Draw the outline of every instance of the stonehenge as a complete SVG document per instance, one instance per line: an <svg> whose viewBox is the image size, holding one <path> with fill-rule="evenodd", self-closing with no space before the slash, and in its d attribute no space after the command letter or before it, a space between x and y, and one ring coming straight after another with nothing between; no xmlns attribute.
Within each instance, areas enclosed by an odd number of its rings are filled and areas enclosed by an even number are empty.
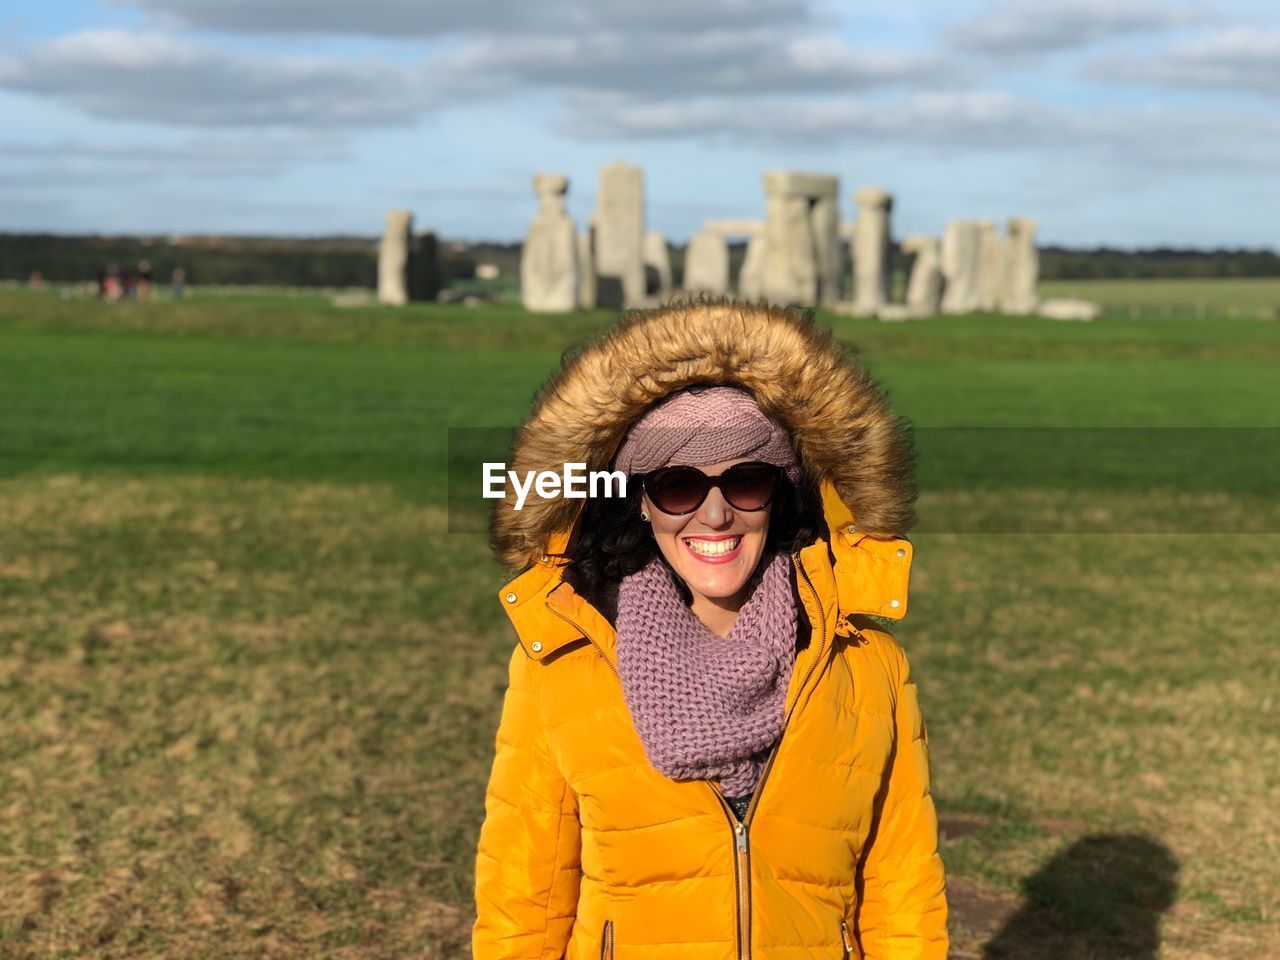
<svg viewBox="0 0 1280 960"><path fill-rule="evenodd" d="M646 279L646 296L656 296L661 300L667 299L672 290L672 272L669 249L665 238L661 233L650 231L645 234L643 250Z"/></svg>
<svg viewBox="0 0 1280 960"><path fill-rule="evenodd" d="M1034 313L1038 305L1039 254L1035 244L1037 224L1033 218L1013 218L1008 220L1002 295L998 306L1001 312L1020 315Z"/></svg>
<svg viewBox="0 0 1280 960"><path fill-rule="evenodd" d="M760 262L762 295L767 299L778 303L809 305L838 302L840 293L841 261L838 209L838 177L774 170L764 174L766 210Z"/></svg>
<svg viewBox="0 0 1280 960"><path fill-rule="evenodd" d="M940 310L942 287L942 276L938 238L925 235L914 235L904 239L901 246L904 252L915 256L906 291L906 308L912 315L931 316Z"/></svg>
<svg viewBox="0 0 1280 960"><path fill-rule="evenodd" d="M719 295L730 293L730 264L728 243L724 234L704 226L703 230L692 237L686 249L682 287L686 292Z"/></svg>
<svg viewBox="0 0 1280 960"><path fill-rule="evenodd" d="M892 195L878 187L866 187L857 191L853 196L858 210L854 230L852 255L854 276L854 312L859 315L874 315L889 302L889 271L890 237L889 217L892 206Z"/></svg>
<svg viewBox="0 0 1280 960"><path fill-rule="evenodd" d="M413 234L413 213L404 210L387 211L385 231L378 248L377 303L390 306L402 306L409 302L433 299L438 291L439 285L437 241L434 233L430 231Z"/></svg>
<svg viewBox="0 0 1280 960"><path fill-rule="evenodd" d="M645 244L645 225L643 183L643 170L618 161L604 167L600 173L596 212L593 217L598 306L628 309L643 306L648 303L644 252Z"/></svg>
<svg viewBox="0 0 1280 960"><path fill-rule="evenodd" d="M939 308L943 314L961 314L977 311L979 302L979 275L981 264L981 231L979 225L972 221L953 221L947 225L942 240L940 258L945 291Z"/></svg>
<svg viewBox="0 0 1280 960"><path fill-rule="evenodd" d="M590 230L577 234L578 289L577 305L581 309L594 309L597 304L597 289L595 268L593 234Z"/></svg>
<svg viewBox="0 0 1280 960"><path fill-rule="evenodd" d="M386 213L386 228L379 246L377 299L380 304L392 306L402 306L409 301L409 267L413 216L408 210L393 210Z"/></svg>
<svg viewBox="0 0 1280 960"><path fill-rule="evenodd" d="M995 221L991 220L977 221L979 232L979 258L977 292L977 308L984 312L992 312L998 309L1003 296L1005 259L1005 242L998 234Z"/></svg>
<svg viewBox="0 0 1280 960"><path fill-rule="evenodd" d="M539 201L539 210L529 229L521 254L520 267L522 304L531 312L566 312L574 309L579 303L578 236L573 223L565 211L564 198L568 188L568 177L558 174L541 173L534 176L533 182Z"/></svg>
<svg viewBox="0 0 1280 960"><path fill-rule="evenodd" d="M663 234L646 228L643 170L620 160L601 168L595 208L588 229L579 233L564 208L568 177L542 173L533 178L540 205L521 254L522 301L532 311L557 312L598 307L629 309L652 306L676 295L736 295L739 299L803 306L823 306L856 316L898 320L976 312L1034 315L1042 311L1038 295L1039 265L1034 218L1011 217L1002 236L994 219L952 220L940 236L916 234L895 245L892 239L893 194L879 186L864 186L853 192L854 220L841 222L838 176L776 169L763 174L764 219L710 219L688 239L678 291L673 274L671 248ZM405 265L415 246L408 212L391 211L379 257L379 300L394 303L413 298L413 270ZM911 264L904 294L894 292L893 278L901 263ZM1084 308L1052 304L1047 314L1079 312ZM851 270L852 299L844 299L845 265ZM732 264L742 257L735 283Z"/></svg>

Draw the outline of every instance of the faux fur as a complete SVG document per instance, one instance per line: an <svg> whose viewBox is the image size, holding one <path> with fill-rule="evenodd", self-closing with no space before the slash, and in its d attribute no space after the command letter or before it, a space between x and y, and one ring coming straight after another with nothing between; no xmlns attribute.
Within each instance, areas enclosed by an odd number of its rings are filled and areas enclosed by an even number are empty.
<svg viewBox="0 0 1280 960"><path fill-rule="evenodd" d="M584 462L589 470L605 470L630 424L658 399L693 383L737 384L751 391L763 411L788 427L816 483L830 478L861 530L874 537L904 537L915 521L914 453L908 422L891 412L887 396L858 363L856 349L838 342L827 329L816 327L811 313L721 299L703 299L625 314L609 328L565 354L558 369L536 393L530 416L516 434L507 467L518 472L550 470L560 473L565 462ZM563 498L544 499L533 495L516 512L513 497L493 501L489 539L498 561L517 573L539 561L552 534L573 524L584 500Z"/></svg>

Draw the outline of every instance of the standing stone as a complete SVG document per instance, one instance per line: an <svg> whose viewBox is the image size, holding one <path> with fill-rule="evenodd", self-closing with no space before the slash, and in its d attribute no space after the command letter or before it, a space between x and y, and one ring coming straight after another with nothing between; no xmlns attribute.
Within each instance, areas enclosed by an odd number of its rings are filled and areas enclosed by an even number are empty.
<svg viewBox="0 0 1280 960"><path fill-rule="evenodd" d="M439 256L439 241L434 231L421 231L412 238L407 271L409 301L435 301L442 286Z"/></svg>
<svg viewBox="0 0 1280 960"><path fill-rule="evenodd" d="M412 215L410 211L394 210L386 213L386 228L379 247L377 300L381 305L402 306L409 300L409 268L412 228Z"/></svg>
<svg viewBox="0 0 1280 960"><path fill-rule="evenodd" d="M671 262L669 249L665 238L661 233L650 231L645 234L644 245L644 257L646 276L646 295L657 296L661 301L669 297L673 287Z"/></svg>
<svg viewBox="0 0 1280 960"><path fill-rule="evenodd" d="M1039 258L1035 240L1037 227L1036 220L1029 218L1011 218L1008 223L1008 237L1006 243L1006 259L1003 287L1000 306L1003 312L1021 315L1035 313L1039 302L1038 291Z"/></svg>
<svg viewBox="0 0 1280 960"><path fill-rule="evenodd" d="M728 244L723 234L705 229L692 237L686 249L682 287L687 292L724 295L729 292L730 264Z"/></svg>
<svg viewBox="0 0 1280 960"><path fill-rule="evenodd" d="M978 284L981 249L981 236L978 224L972 221L953 221L946 226L941 251L941 266L945 284L941 307L944 314L962 314L975 311L978 307Z"/></svg>
<svg viewBox="0 0 1280 960"><path fill-rule="evenodd" d="M853 194L858 211L854 235L852 256L855 282L854 309L858 315L874 316L889 300L889 279L890 214L892 207L892 196L882 188L866 186Z"/></svg>
<svg viewBox="0 0 1280 960"><path fill-rule="evenodd" d="M557 174L537 174L532 180L539 199L539 211L531 225L521 253L521 294L524 307L532 312L559 313L572 311L578 303L577 238L574 224L565 211L564 196L568 187L568 177Z"/></svg>
<svg viewBox="0 0 1280 960"><path fill-rule="evenodd" d="M996 222L990 220L978 221L979 237L979 259L977 309L986 312L994 312L999 309L1005 284L1005 273L1006 259L1005 242L997 232Z"/></svg>
<svg viewBox="0 0 1280 960"><path fill-rule="evenodd" d="M577 239L578 289L578 308L586 310L595 309L597 305L597 288L593 239L593 231L589 229L578 234Z"/></svg>
<svg viewBox="0 0 1280 960"><path fill-rule="evenodd" d="M837 203L838 179L830 176L770 170L764 177L764 187L767 199L761 270L763 294L771 303L808 305L820 302L834 302L839 298L840 278L840 245Z"/></svg>
<svg viewBox="0 0 1280 960"><path fill-rule="evenodd" d="M765 239L763 232L749 238L738 276L738 295L741 299L754 302L764 299L764 273Z"/></svg>
<svg viewBox="0 0 1280 960"><path fill-rule="evenodd" d="M902 243L902 251L915 257L908 283L906 295L906 306L909 313L916 316L931 316L937 313L940 307L942 288L942 278L938 239L932 236L918 235L905 238Z"/></svg>
<svg viewBox="0 0 1280 960"><path fill-rule="evenodd" d="M645 225L642 169L618 161L601 169L596 212L594 217L597 287L600 305L618 308L642 307L647 303L644 251Z"/></svg>
<svg viewBox="0 0 1280 960"><path fill-rule="evenodd" d="M810 213L818 277L818 303L833 305L841 299L843 252L840 234L838 189L839 184L838 177L815 177Z"/></svg>

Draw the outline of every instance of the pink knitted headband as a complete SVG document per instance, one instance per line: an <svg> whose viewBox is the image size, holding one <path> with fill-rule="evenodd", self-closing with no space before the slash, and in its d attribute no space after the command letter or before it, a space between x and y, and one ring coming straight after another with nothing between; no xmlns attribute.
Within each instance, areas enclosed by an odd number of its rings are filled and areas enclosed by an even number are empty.
<svg viewBox="0 0 1280 960"><path fill-rule="evenodd" d="M631 426L614 459L614 468L629 474L645 473L671 463L697 466L744 458L775 464L784 469L792 483L799 483L800 471L786 429L762 412L749 392L739 387L699 385L685 388L659 401Z"/></svg>

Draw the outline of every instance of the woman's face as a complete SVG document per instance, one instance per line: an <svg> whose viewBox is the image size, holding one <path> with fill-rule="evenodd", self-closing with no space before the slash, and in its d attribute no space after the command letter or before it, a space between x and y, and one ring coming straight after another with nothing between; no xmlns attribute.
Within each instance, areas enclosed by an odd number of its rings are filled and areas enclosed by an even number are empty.
<svg viewBox="0 0 1280 960"><path fill-rule="evenodd" d="M712 488L699 508L689 514L671 515L656 509L646 494L642 495L642 510L648 514L657 545L674 570L684 579L696 598L700 595L717 606L737 609L746 598L741 595L764 550L771 514L771 505L759 511L743 511L733 508L724 498L720 488ZM745 457L696 467L709 476L717 476L736 463L747 462Z"/></svg>

